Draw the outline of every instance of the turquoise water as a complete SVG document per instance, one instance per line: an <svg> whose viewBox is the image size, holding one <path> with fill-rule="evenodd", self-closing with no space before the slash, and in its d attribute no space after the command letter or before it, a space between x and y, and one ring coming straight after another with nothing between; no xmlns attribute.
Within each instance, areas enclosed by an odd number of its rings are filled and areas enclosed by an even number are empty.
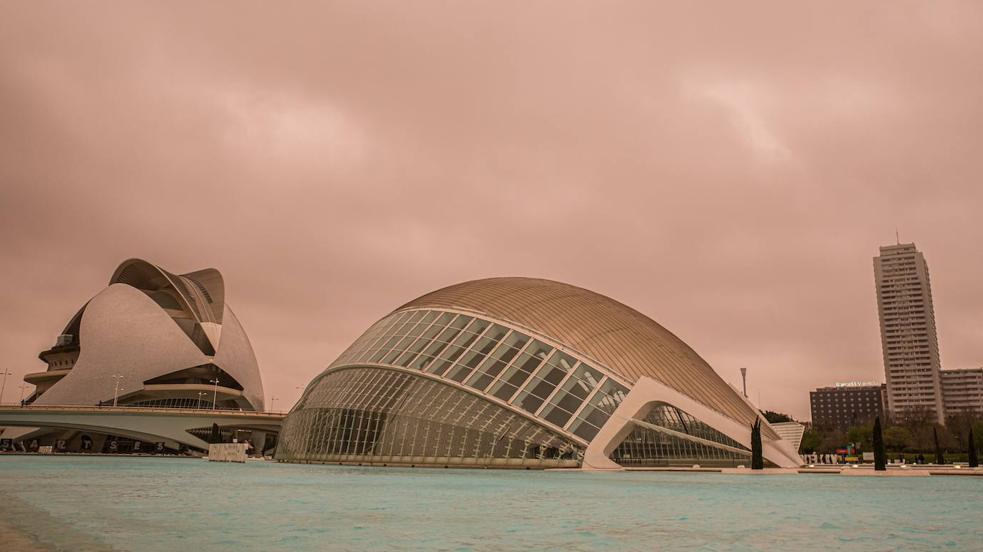
<svg viewBox="0 0 983 552"><path fill-rule="evenodd" d="M68 550L198 551L335 550L781 550L982 550L983 542L983 477L882 478L806 475L749 476L694 473L605 473L376 468L264 463L224 464L182 459L146 458L0 457L0 520L39 536L48 546Z"/></svg>

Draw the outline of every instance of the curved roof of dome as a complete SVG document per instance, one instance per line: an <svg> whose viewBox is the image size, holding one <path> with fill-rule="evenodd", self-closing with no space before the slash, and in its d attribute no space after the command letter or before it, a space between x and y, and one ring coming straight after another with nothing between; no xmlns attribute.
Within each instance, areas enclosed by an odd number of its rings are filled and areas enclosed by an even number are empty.
<svg viewBox="0 0 983 552"><path fill-rule="evenodd" d="M641 313L619 302L589 290L550 280L514 277L476 280L457 284L432 292L399 307L396 311L413 308L445 308L469 311L516 325L553 340L586 357L631 383L635 382L642 376L648 376L736 420L750 424L758 417L753 408L730 386L689 346L662 326Z"/></svg>

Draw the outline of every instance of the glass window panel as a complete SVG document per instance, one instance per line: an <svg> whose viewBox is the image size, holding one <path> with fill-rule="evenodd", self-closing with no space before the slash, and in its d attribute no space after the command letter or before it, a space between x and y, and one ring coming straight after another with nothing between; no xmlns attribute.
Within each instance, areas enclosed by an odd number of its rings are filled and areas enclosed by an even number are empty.
<svg viewBox="0 0 983 552"><path fill-rule="evenodd" d="M474 320L470 317L462 315L459 315L447 325L446 329L437 336L436 340L446 343L450 342L467 326Z"/></svg>
<svg viewBox="0 0 983 552"><path fill-rule="evenodd" d="M574 434L588 441L594 438L599 431L599 427L590 423L580 423L576 429L572 430Z"/></svg>
<svg viewBox="0 0 983 552"><path fill-rule="evenodd" d="M480 390L484 390L493 380L495 376L505 368L507 361L493 358L486 359L486 363L482 366L482 370L473 374L466 384L471 387ZM471 372L469 369L464 375Z"/></svg>
<svg viewBox="0 0 983 552"><path fill-rule="evenodd" d="M469 352L461 358L457 365L449 372L447 377L455 381L460 382L464 381L471 372L485 359L487 354L494 349L501 339L508 333L508 329L496 324L491 326L481 338Z"/></svg>
<svg viewBox="0 0 983 552"><path fill-rule="evenodd" d="M603 376L600 372L585 364L581 363L578 367L573 376L581 381L583 386L591 390L596 387L603 377Z"/></svg>
<svg viewBox="0 0 983 552"><path fill-rule="evenodd" d="M475 334L481 334L491 323L487 321L480 319L475 319L473 323L466 328L465 327L465 331Z"/></svg>
<svg viewBox="0 0 983 552"><path fill-rule="evenodd" d="M446 376L457 382L463 382L471 373L474 368L479 365L498 343L497 341L489 337L482 337L454 366Z"/></svg>
<svg viewBox="0 0 983 552"><path fill-rule="evenodd" d="M374 354L369 358L369 362L379 362L392 348L401 339L403 328L410 324L410 320L416 313L404 312L398 315L398 320L386 331L387 335L380 339L378 347Z"/></svg>
<svg viewBox="0 0 983 552"><path fill-rule="evenodd" d="M560 369L565 373L570 371L578 361L569 355L560 351L556 351L548 360L548 364L552 365Z"/></svg>
<svg viewBox="0 0 983 552"><path fill-rule="evenodd" d="M426 348L421 356L432 357L445 356L450 353L447 349L450 343L454 341L465 327L470 323L472 319L466 316L460 315L441 333L431 345ZM425 369L430 372L434 372L436 368L440 367L432 361L428 362L424 358L423 361L418 360L414 365L420 369ZM442 370L447 368L442 366Z"/></svg>
<svg viewBox="0 0 983 552"><path fill-rule="evenodd" d="M354 360L359 360L363 358L367 352L371 349L373 344L377 341L383 329L388 322L387 318L377 322L370 331L371 335L366 337L365 341L361 345L358 351L354 352Z"/></svg>
<svg viewBox="0 0 983 552"><path fill-rule="evenodd" d="M435 361L435 357L426 354L425 351L418 356L410 363L408 367L414 369L421 370L425 370Z"/></svg>
<svg viewBox="0 0 983 552"><path fill-rule="evenodd" d="M518 387L510 383L500 380L495 386L494 390L489 391L492 395L502 400L507 401L518 391Z"/></svg>
<svg viewBox="0 0 983 552"><path fill-rule="evenodd" d="M504 341L505 344L510 346L517 350L522 348L529 340L529 337L517 331L513 331Z"/></svg>
<svg viewBox="0 0 983 552"><path fill-rule="evenodd" d="M383 358L382 363L391 364L396 358L410 346L429 325L429 323L422 320L406 330L406 334L394 347L392 351Z"/></svg>
<svg viewBox="0 0 983 552"><path fill-rule="evenodd" d="M484 390L518 353L521 347L528 341L528 337L520 333L513 331L503 339L494 352L490 354L478 370L476 370L466 384L476 389ZM477 358L458 381L462 381L464 377L483 359Z"/></svg>
<svg viewBox="0 0 983 552"><path fill-rule="evenodd" d="M609 415L613 413L621 403L627 395L628 389L612 380L608 378L599 391L591 400L591 405Z"/></svg>
<svg viewBox="0 0 983 552"><path fill-rule="evenodd" d="M443 376L449 367L453 365L454 361L467 350L465 348L454 345L448 345L442 352L440 357L431 363L427 371L438 375Z"/></svg>
<svg viewBox="0 0 983 552"><path fill-rule="evenodd" d="M430 325L432 321L422 320L415 324L407 330L406 336L415 338L420 336Z"/></svg>
<svg viewBox="0 0 983 552"><path fill-rule="evenodd" d="M532 378L513 403L531 413L535 413L565 377L569 371L575 364L576 360L566 354L559 351L555 351Z"/></svg>
<svg viewBox="0 0 983 552"><path fill-rule="evenodd" d="M406 323L404 329L408 330L410 324L415 324L421 320L427 315L429 311L414 311Z"/></svg>
<svg viewBox="0 0 983 552"><path fill-rule="evenodd" d="M572 375L563 385L561 389L554 397L548 406L544 409L543 416L552 423L563 426L573 415L597 384L601 376L599 372L584 364L580 364Z"/></svg>
<svg viewBox="0 0 983 552"><path fill-rule="evenodd" d="M458 315L450 325L450 327L460 330L468 326L473 320L473 318L465 315Z"/></svg>
<svg viewBox="0 0 983 552"><path fill-rule="evenodd" d="M399 335L391 335L370 358L369 361L375 363L381 361L383 358L401 338Z"/></svg>
<svg viewBox="0 0 983 552"><path fill-rule="evenodd" d="M389 331L390 335L397 338L401 338L412 328L415 323L412 318L418 313L413 313L398 324L397 324Z"/></svg>
<svg viewBox="0 0 983 552"><path fill-rule="evenodd" d="M451 345L446 348L438 361L433 363L431 371L438 375L443 375L447 370L467 349L480 335L468 332L461 332ZM483 325L487 326L487 322L476 320L476 325ZM488 331L492 333L494 329Z"/></svg>
<svg viewBox="0 0 983 552"><path fill-rule="evenodd" d="M553 348L537 340L533 341L505 371L497 382L490 388L490 393L503 400L507 400L512 397L517 389L522 386L550 353Z"/></svg>
<svg viewBox="0 0 983 552"><path fill-rule="evenodd" d="M461 330L463 326L468 324L469 317L459 316L444 328L429 346L424 350L423 354L432 357L436 357L456 336Z"/></svg>
<svg viewBox="0 0 983 552"><path fill-rule="evenodd" d="M437 311L426 311L425 316L421 319L421 323L428 324L432 323L438 316L449 314L450 313L441 313Z"/></svg>
<svg viewBox="0 0 983 552"><path fill-rule="evenodd" d="M560 407L551 404L544 412L543 418L559 427L563 427L566 423L572 417L572 413Z"/></svg>
<svg viewBox="0 0 983 552"><path fill-rule="evenodd" d="M592 439L627 395L628 389L608 378L596 394L592 397L588 406L584 409L570 428L573 433L586 439Z"/></svg>
<svg viewBox="0 0 983 552"><path fill-rule="evenodd" d="M535 394L531 391L527 389L522 392L512 403L530 413L535 413L543 403L545 399L542 397Z"/></svg>
<svg viewBox="0 0 983 552"><path fill-rule="evenodd" d="M423 333L399 358L396 362L397 365L406 366L424 347L433 342L434 338L441 332L454 315L450 313L443 313L438 320L428 327Z"/></svg>
<svg viewBox="0 0 983 552"><path fill-rule="evenodd" d="M434 322L434 326L438 328L446 328L457 315L452 312L441 312L439 318Z"/></svg>
<svg viewBox="0 0 983 552"><path fill-rule="evenodd" d="M353 352L353 361L363 360L366 355L384 334L386 329L394 322L394 317L386 317L373 325L369 332L365 337L364 340L360 338L359 351Z"/></svg>

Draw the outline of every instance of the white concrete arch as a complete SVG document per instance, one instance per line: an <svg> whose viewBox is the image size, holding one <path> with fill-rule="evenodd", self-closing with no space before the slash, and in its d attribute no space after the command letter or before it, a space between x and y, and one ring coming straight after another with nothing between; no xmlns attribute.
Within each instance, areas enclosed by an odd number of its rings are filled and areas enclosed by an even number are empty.
<svg viewBox="0 0 983 552"><path fill-rule="evenodd" d="M751 428L736 421L649 377L641 377L585 450L583 465L584 470L620 470L625 469L610 458L611 453L629 434L638 420L642 420L655 403L664 403L678 408L749 449L751 445ZM764 458L780 467L795 467L802 464L797 453L787 441L766 438L763 431L762 441ZM760 416L763 427L769 423Z"/></svg>

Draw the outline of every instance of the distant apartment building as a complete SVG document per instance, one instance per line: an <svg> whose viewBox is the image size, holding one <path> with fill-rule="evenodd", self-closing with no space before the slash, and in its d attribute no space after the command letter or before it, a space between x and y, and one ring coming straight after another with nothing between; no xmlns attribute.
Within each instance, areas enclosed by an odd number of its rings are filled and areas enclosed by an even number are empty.
<svg viewBox="0 0 983 552"><path fill-rule="evenodd" d="M880 247L880 255L873 259L885 373L888 412L897 419L913 416L930 416L940 423L944 423L945 412L942 393L940 357L928 267L924 257L912 243Z"/></svg>
<svg viewBox="0 0 983 552"><path fill-rule="evenodd" d="M845 430L851 426L867 423L879 416L884 417L886 410L886 388L884 384L857 382L839 383L814 390L810 394L812 421L814 427L841 429Z"/></svg>
<svg viewBox="0 0 983 552"><path fill-rule="evenodd" d="M967 369L945 370L941 372L942 395L947 415L954 415L965 413L983 414L983 367Z"/></svg>

